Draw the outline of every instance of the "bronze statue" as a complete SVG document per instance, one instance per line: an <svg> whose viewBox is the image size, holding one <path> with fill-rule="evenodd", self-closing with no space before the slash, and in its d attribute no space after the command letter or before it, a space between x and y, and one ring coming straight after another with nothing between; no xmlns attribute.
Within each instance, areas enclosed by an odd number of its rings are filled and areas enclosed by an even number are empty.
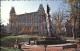
<svg viewBox="0 0 80 51"><path fill-rule="evenodd" d="M50 8L48 4L47 5L47 11L48 15L50 11Z"/></svg>

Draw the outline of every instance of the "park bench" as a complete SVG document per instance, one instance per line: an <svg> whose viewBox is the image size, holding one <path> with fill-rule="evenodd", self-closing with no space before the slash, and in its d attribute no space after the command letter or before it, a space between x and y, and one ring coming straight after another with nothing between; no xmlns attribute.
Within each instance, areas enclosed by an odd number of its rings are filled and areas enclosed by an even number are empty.
<svg viewBox="0 0 80 51"><path fill-rule="evenodd" d="M29 44L31 44L31 40L32 42L33 40L35 45L36 43L37 38L29 38Z"/></svg>

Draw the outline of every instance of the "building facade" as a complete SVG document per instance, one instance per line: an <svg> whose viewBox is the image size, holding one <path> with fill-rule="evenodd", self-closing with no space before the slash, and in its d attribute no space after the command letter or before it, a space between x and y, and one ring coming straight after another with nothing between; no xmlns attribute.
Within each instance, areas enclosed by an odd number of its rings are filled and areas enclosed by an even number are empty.
<svg viewBox="0 0 80 51"><path fill-rule="evenodd" d="M41 29L42 23L46 22L46 16L45 11L42 4L41 3L37 11L35 12L28 13L17 15L13 6L10 11L10 18L9 22L10 24L10 28L9 28L11 33L14 34L18 33L22 33L23 30L25 34L26 33L30 33L30 29L31 30L36 33L39 33L40 29ZM31 28L34 27L34 29Z"/></svg>

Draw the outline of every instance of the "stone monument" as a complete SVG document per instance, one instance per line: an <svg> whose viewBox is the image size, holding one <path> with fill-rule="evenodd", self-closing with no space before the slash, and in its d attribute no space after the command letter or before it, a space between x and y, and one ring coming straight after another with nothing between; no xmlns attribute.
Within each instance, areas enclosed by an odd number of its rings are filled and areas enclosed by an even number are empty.
<svg viewBox="0 0 80 51"><path fill-rule="evenodd" d="M52 31L53 30L54 31L52 28L52 24L50 18L51 17L49 11L50 13L50 8L48 4L47 5L47 16L48 22L47 20L48 24L47 22L48 32L48 36L46 37L41 38L42 40L35 41L38 43L36 44L48 44L46 45L51 44L59 44L57 43L61 44L59 43L65 43L66 41L57 35L53 34Z"/></svg>

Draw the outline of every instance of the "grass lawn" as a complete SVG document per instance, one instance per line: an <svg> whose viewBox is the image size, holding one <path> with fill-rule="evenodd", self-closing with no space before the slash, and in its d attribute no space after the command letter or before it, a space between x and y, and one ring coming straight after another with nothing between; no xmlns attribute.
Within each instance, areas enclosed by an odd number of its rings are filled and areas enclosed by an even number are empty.
<svg viewBox="0 0 80 51"><path fill-rule="evenodd" d="M64 37L68 40L69 40L73 39L73 37ZM78 38L77 36L76 40L80 40L79 36Z"/></svg>
<svg viewBox="0 0 80 51"><path fill-rule="evenodd" d="M11 49L7 47L1 47L1 51L22 51L18 49Z"/></svg>
<svg viewBox="0 0 80 51"><path fill-rule="evenodd" d="M1 46L4 47L13 47L16 41L16 37L17 38L19 43L23 42L27 42L28 40L28 38L33 37L37 38L38 39L42 36L38 36L26 35L19 35L17 36L8 36L1 38Z"/></svg>
<svg viewBox="0 0 80 51"><path fill-rule="evenodd" d="M13 47L16 41L16 37L17 38L19 43L23 42L27 42L28 40L29 39L27 38L34 37L38 39L42 36L38 36L28 35L19 35L17 36L8 36L1 38L1 51L21 51L18 49L10 49L10 47Z"/></svg>

